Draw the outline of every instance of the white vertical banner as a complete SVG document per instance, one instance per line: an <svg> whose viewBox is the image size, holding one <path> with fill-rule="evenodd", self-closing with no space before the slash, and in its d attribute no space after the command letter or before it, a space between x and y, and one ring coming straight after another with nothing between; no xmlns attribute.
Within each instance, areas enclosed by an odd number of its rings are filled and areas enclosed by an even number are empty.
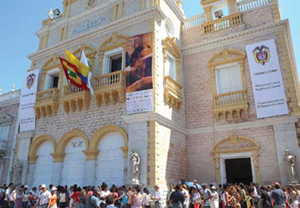
<svg viewBox="0 0 300 208"><path fill-rule="evenodd" d="M25 78L23 82L21 93L20 104L19 116L20 124L20 131L23 132L30 131L34 131L35 129L35 115L34 106L36 101L36 97L38 82L39 70L33 70L35 71L30 71L26 72Z"/></svg>
<svg viewBox="0 0 300 208"><path fill-rule="evenodd" d="M276 46L274 39L269 40L252 44L246 46L247 53L251 76L254 96L256 109L258 118L263 118L275 116L285 115L289 113L284 87Z"/></svg>

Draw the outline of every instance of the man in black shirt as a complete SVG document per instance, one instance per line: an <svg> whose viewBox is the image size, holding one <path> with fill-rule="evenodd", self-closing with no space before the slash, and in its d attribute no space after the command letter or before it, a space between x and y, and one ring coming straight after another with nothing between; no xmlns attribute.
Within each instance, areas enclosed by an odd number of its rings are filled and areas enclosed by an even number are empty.
<svg viewBox="0 0 300 208"><path fill-rule="evenodd" d="M185 198L184 200L184 196L180 190L181 190L181 185L176 185L175 192L172 193L170 197L170 201L172 202L173 208L182 208L182 206L184 202Z"/></svg>

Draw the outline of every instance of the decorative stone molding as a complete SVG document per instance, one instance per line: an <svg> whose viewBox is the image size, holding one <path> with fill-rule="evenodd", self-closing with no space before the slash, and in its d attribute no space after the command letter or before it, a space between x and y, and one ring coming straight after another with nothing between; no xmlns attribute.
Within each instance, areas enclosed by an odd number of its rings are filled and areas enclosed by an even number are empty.
<svg viewBox="0 0 300 208"><path fill-rule="evenodd" d="M89 147L89 142L90 144L88 137L82 132L78 130L75 130L67 133L60 139L56 149L53 155L57 157L59 161L59 162L63 162L65 155L65 149L68 144L71 140L75 138L79 138L83 139L86 145L86 148L88 151Z"/></svg>
<svg viewBox="0 0 300 208"><path fill-rule="evenodd" d="M81 55L82 50L84 51L87 58L89 62L90 71L93 73L95 68L95 57L97 52L95 48L94 47L83 44L82 44L81 48L78 48L73 54L79 59Z"/></svg>
<svg viewBox="0 0 300 208"><path fill-rule="evenodd" d="M171 107L173 107L179 111L180 111L181 107L183 103L182 92L182 88L183 88L179 83L180 72L181 62L181 53L179 48L176 43L174 38L167 37L166 39L162 41L163 49L164 69L164 87L165 103ZM176 58L176 80L172 79L171 77L166 74L166 70L165 65L167 58L167 54L169 53Z"/></svg>
<svg viewBox="0 0 300 208"><path fill-rule="evenodd" d="M244 52L236 50L228 50L224 49L223 51L215 55L209 60L208 65L211 71L214 100L214 109L217 121L222 115L226 121L230 120L241 119L241 116L243 113L245 118L248 118L248 112L249 108L248 99L247 86L244 67L246 56ZM238 63L240 68L241 73L241 77L243 85L243 89L241 91L229 92L230 93L217 94L216 78L215 71L215 67L225 65L231 63Z"/></svg>
<svg viewBox="0 0 300 208"><path fill-rule="evenodd" d="M64 160L64 158L66 154L64 153L53 153L52 156L54 160L52 161L55 162L63 162Z"/></svg>
<svg viewBox="0 0 300 208"><path fill-rule="evenodd" d="M115 105L118 101L122 103L125 103L126 99L126 76L125 71L118 71L116 72L99 76L94 78L95 84L95 98L97 106L101 106L102 104L107 105L111 103Z"/></svg>
<svg viewBox="0 0 300 208"><path fill-rule="evenodd" d="M97 160L98 156L100 152L99 150L87 150L82 152L86 155L86 160Z"/></svg>
<svg viewBox="0 0 300 208"><path fill-rule="evenodd" d="M127 36L115 33L113 33L110 37L103 42L99 48L99 69L98 74L101 75L103 74L103 66L104 56L105 52L107 52L114 49L122 47L123 48L122 59L125 60L126 60L126 50ZM123 70L125 67L125 61L124 64L122 67Z"/></svg>
<svg viewBox="0 0 300 208"><path fill-rule="evenodd" d="M54 151L56 150L56 141L49 135L40 135L33 139L32 143L31 143L28 155L28 160L30 164L35 164L37 159L36 152L37 154L38 148L39 148L41 144L48 141L52 143Z"/></svg>
<svg viewBox="0 0 300 208"><path fill-rule="evenodd" d="M182 104L183 104L182 89L183 88L178 82L174 81L171 77L167 76L166 75L164 82L164 91L165 101L169 106L174 108L178 111L180 111Z"/></svg>
<svg viewBox="0 0 300 208"><path fill-rule="evenodd" d="M89 109L91 99L91 95L90 91L85 91L76 87L72 86L72 90L71 91L70 86L64 86L64 90L62 100L65 112L68 113L72 110L72 112L75 112L77 108L81 112L84 106L87 109Z"/></svg>
<svg viewBox="0 0 300 208"><path fill-rule="evenodd" d="M126 132L121 128L115 125L108 125L99 129L93 136L90 142L90 147L88 150L88 154L89 152L93 153L94 151L94 153L98 151L98 147L101 141L106 134L113 132L118 132L122 136L124 140L125 146L120 148L123 152L124 153L124 157L127 157L128 153L128 138Z"/></svg>
<svg viewBox="0 0 300 208"><path fill-rule="evenodd" d="M2 124L6 124L6 123L10 124L13 120L14 119L10 116L6 114L2 114L1 116L0 114L0 126Z"/></svg>
<svg viewBox="0 0 300 208"><path fill-rule="evenodd" d="M124 159L125 158L129 157L128 156L128 146L125 146L120 148L123 152Z"/></svg>
<svg viewBox="0 0 300 208"><path fill-rule="evenodd" d="M245 137L237 136L231 136L220 141L213 147L212 154L214 154L217 179L217 183L220 184L222 183L221 179L220 160L220 155L223 154L237 153L250 152L253 160L254 169L256 181L258 183L260 183L260 174L259 169L258 160L260 145L256 142L255 141Z"/></svg>
<svg viewBox="0 0 300 208"><path fill-rule="evenodd" d="M40 92L36 94L37 96L36 103L34 107L37 120L41 118L41 116L45 118L47 116L51 117L52 115L56 115L58 110L59 104L59 90L55 88L53 89L52 89Z"/></svg>

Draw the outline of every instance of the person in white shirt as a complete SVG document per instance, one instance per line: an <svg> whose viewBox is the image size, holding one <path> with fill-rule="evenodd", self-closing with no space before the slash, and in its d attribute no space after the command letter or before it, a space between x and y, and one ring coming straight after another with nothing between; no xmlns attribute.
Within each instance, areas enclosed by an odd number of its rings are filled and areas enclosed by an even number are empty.
<svg viewBox="0 0 300 208"><path fill-rule="evenodd" d="M15 202L13 202L12 193L13 187L13 183L12 184L11 182L5 191L4 207L4 208L8 208L12 206L10 205Z"/></svg>
<svg viewBox="0 0 300 208"><path fill-rule="evenodd" d="M51 194L47 189L46 185L44 183L41 187L42 191L40 192L39 199L39 204L40 208L47 208L49 201L50 197L51 199Z"/></svg>
<svg viewBox="0 0 300 208"><path fill-rule="evenodd" d="M22 208L28 208L29 200L29 194L28 187L26 184L24 187L23 195L24 193L22 204Z"/></svg>
<svg viewBox="0 0 300 208"><path fill-rule="evenodd" d="M155 208L160 208L161 206L161 200L162 196L160 191L159 190L159 186L157 185L154 186L155 192L155 194L152 198L152 199L155 203Z"/></svg>
<svg viewBox="0 0 300 208"><path fill-rule="evenodd" d="M186 185L184 185L186 184L182 185L182 189L181 191L184 196L185 200L183 206L183 208L189 208L190 201L190 197L188 189Z"/></svg>
<svg viewBox="0 0 300 208"><path fill-rule="evenodd" d="M210 201L210 208L219 208L219 195L217 191L216 192L216 188L217 187L213 186L211 188L212 197Z"/></svg>
<svg viewBox="0 0 300 208"><path fill-rule="evenodd" d="M109 194L110 196L110 191L108 189L108 185L105 183L103 183L101 187L102 189L102 191L100 193L100 206L101 208L105 208L106 206L106 201L105 203L106 199L106 198Z"/></svg>

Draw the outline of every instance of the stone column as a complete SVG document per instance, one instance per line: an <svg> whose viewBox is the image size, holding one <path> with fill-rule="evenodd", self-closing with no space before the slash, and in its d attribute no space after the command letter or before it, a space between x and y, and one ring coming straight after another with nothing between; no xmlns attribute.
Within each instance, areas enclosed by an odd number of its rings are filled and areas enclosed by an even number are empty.
<svg viewBox="0 0 300 208"><path fill-rule="evenodd" d="M27 184L28 166L28 156L32 137L34 136L32 132L23 132L25 133L21 133L18 135L19 141L19 146L17 156L20 160L22 164L22 168L21 181L22 184Z"/></svg>
<svg viewBox="0 0 300 208"><path fill-rule="evenodd" d="M291 154L296 155L296 167L298 178L299 181L300 167L300 153L298 145L297 135L296 130L295 123L286 123L284 124L280 124L274 125L275 142L277 151L277 155L279 167L281 182L283 185L287 185L288 181L289 182L287 177L284 160L284 154L286 149L290 150Z"/></svg>
<svg viewBox="0 0 300 208"><path fill-rule="evenodd" d="M61 184L62 180L62 176L63 162L54 162L53 165L53 170L52 181L53 185L55 185L56 186Z"/></svg>
<svg viewBox="0 0 300 208"><path fill-rule="evenodd" d="M33 185L34 179L34 175L36 164L34 163L30 164L29 163L29 168L27 178L27 184L29 187L30 189Z"/></svg>

